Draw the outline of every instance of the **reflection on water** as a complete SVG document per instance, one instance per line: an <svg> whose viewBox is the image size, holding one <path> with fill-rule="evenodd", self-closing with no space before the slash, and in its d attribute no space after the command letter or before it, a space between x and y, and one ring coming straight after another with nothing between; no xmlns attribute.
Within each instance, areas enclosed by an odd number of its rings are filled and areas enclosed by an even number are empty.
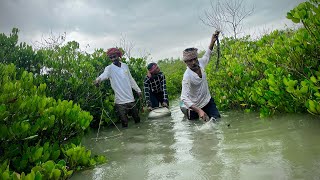
<svg viewBox="0 0 320 180"><path fill-rule="evenodd" d="M92 169L75 173L71 179L128 179L133 180L152 179L241 179L246 180L255 179L318 179L320 175L320 146L319 142L320 128L320 120L313 116L296 114L290 115L280 115L270 118L260 119L258 114L254 113L232 112L223 113L222 121L216 124L211 122L191 121L185 120L176 102L171 109L171 117L150 120L146 119L139 124L129 123L129 129L120 129L122 134L115 128L100 129L99 140L94 139L97 134L96 130L90 133L83 139L83 144L97 154L102 154L107 157L108 163Z"/></svg>

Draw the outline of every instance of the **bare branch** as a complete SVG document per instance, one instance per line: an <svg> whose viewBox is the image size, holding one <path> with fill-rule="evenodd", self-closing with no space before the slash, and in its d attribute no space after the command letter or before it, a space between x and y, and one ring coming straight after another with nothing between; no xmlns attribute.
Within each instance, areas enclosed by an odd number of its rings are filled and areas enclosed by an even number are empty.
<svg viewBox="0 0 320 180"><path fill-rule="evenodd" d="M41 40L38 41L38 40L33 43L32 43L36 50L37 49L54 49L61 46L65 41L66 39L66 32L65 32L62 34L54 35L54 34L51 29L51 31L47 38L43 35L41 36Z"/></svg>
<svg viewBox="0 0 320 180"><path fill-rule="evenodd" d="M140 49L138 50L139 52L139 57L142 57L142 59L146 60L150 57L150 53L145 49Z"/></svg>
<svg viewBox="0 0 320 180"><path fill-rule="evenodd" d="M219 0L211 0L210 3L210 10L205 10L204 13L204 17L199 17L202 22L202 23L208 26L216 28L217 30L224 31L232 32L234 38L238 38L236 37L241 33L243 20L249 16L254 12L254 7L250 8L252 9L247 10L247 6L245 5L244 0L228 0L220 2ZM223 28L228 27L225 29Z"/></svg>
<svg viewBox="0 0 320 180"><path fill-rule="evenodd" d="M223 24L224 17L224 13L225 12L221 11L221 5L219 1L218 1L216 6L213 2L212 0L210 3L210 10L205 10L204 13L205 17L204 18L200 17L200 20L206 25L215 28L216 30L220 30L224 28L222 26Z"/></svg>
<svg viewBox="0 0 320 180"><path fill-rule="evenodd" d="M122 49L123 48L125 54L124 55L129 59L131 58L131 54L132 50L134 47L134 43L131 42L126 39L125 35L122 34L120 38L120 42L119 45Z"/></svg>

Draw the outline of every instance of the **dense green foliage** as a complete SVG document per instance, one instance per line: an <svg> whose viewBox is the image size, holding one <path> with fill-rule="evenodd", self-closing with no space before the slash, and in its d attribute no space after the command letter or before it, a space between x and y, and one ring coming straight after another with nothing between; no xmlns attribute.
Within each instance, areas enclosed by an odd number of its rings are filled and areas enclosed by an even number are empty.
<svg viewBox="0 0 320 180"><path fill-rule="evenodd" d="M14 28L9 36L0 33L0 41L1 89L1 97L0 108L2 120L0 124L1 152L0 162L5 161L0 173L8 174L12 177L22 172L30 172L29 176L37 175L38 170L40 175L46 177L46 172L32 167L41 167L43 162L50 161L56 163L62 158L70 169L77 169L94 165L106 161L103 157L92 158L91 153L79 144L84 132L90 126L97 126L100 121L110 123L115 116L114 107L114 96L108 80L98 88L93 85L94 80L104 69L111 62L106 56L102 49L97 50L92 54L81 52L77 42L69 42L62 46L51 46L54 48L44 48L34 51L31 46L22 43L18 44L18 29ZM126 62L130 66L133 77L141 79L145 74L145 60L141 58L136 59L132 58ZM61 178L71 176L71 172L67 171L61 174ZM37 158L29 160L35 153ZM52 144L52 148L47 147L47 143ZM142 80L137 82L141 88ZM101 116L102 108L106 113ZM70 142L76 145L70 146ZM18 172L12 174L12 170ZM59 163L53 166L60 166Z"/></svg>
<svg viewBox="0 0 320 180"><path fill-rule="evenodd" d="M54 48L43 48L37 51L34 50L29 46L24 43L17 44L18 42L18 29L13 29L9 37L1 33L0 39L0 43L4 48L0 48L0 62L7 64L12 63L16 65L17 69L21 71L26 70L37 75L34 81L37 84L46 84L46 95L58 99L71 100L75 103L79 104L83 110L89 111L94 118L91 124L93 126L97 126L99 122L102 109L104 108L111 118L115 118L113 106L114 102L114 94L109 82L107 81L98 88L93 85L93 82L97 76L103 72L105 67L111 63L102 49L98 49L94 53L90 54L80 51L78 43L74 41L68 42L62 46L54 46ZM124 62L128 63L133 77L137 80L139 87L143 88L143 77L146 75L145 60L141 58L132 58L128 60L123 59ZM111 122L109 117L103 117L103 120L107 123Z"/></svg>
<svg viewBox="0 0 320 180"><path fill-rule="evenodd" d="M181 84L183 76L184 71L186 70L186 66L182 60L176 60L170 59L172 60L167 59L165 60L160 60L158 63L159 66L161 70L164 74L166 78L166 82L169 99L173 99L180 95L182 84Z"/></svg>
<svg viewBox="0 0 320 180"><path fill-rule="evenodd" d="M89 126L96 127L101 121L107 124L116 116L114 110L114 94L109 82L105 82L98 88L93 85L93 81L111 62L105 54L104 50L100 49L91 54L80 51L78 43L74 41L61 45L52 46L36 50L25 43L18 44L18 29L14 28L9 36L0 33L0 166L0 179L66 179L76 170L91 166L107 161L101 156L92 156L90 151L80 145L80 140ZM276 30L256 40L251 40L249 35L240 39L224 38L221 42L221 56L219 69L215 70L216 56L213 56L206 70L208 77L209 87L220 110L241 109L248 111L259 111L261 117L269 116L279 112L299 112L320 115L320 22L320 13L319 0L312 0L302 3L288 13L286 17L296 23L301 23L302 27L296 30ZM180 95L182 79L186 66L181 60L166 59L158 62L159 66L166 76L168 93L170 99L176 98ZM132 58L124 61L129 65L131 73L141 89L146 72L146 61L142 58ZM102 110L107 111L101 115Z"/></svg>
<svg viewBox="0 0 320 180"><path fill-rule="evenodd" d="M274 114L276 112L309 112L313 114L320 114L319 93L320 84L319 57L320 57L319 48L320 43L319 24L320 15L319 8L319 1L309 1L301 4L289 12L287 17L290 19L295 18L303 22L303 27L297 30L293 30L275 31L268 35L263 36L260 40L252 41L247 37L240 39L223 39L221 44L222 56L221 67L219 71L215 72L209 67L208 72L212 72L209 77L210 87L212 91L216 93L215 98L221 109L228 109L238 107L244 107L247 111L254 110L259 110L262 117Z"/></svg>
<svg viewBox="0 0 320 180"><path fill-rule="evenodd" d="M45 96L46 84L34 85L34 74L22 70L21 75L17 75L15 65L6 65L0 64L0 147L1 154L0 161L2 165L0 171L0 175L5 179L9 179L20 176L18 173L22 173L21 176L22 179L24 172L31 172L25 177L34 175L39 177L43 176L49 179L68 178L72 173L72 169L80 169L83 167L88 167L105 161L105 157L96 157L92 158L90 152L80 145L80 141L84 134L84 130L88 128L93 118L90 113L82 110L79 106L71 101L62 100L57 100ZM53 168L46 169L49 164ZM77 145L69 146L72 142ZM71 154L77 154L76 158ZM11 169L17 172L12 173Z"/></svg>
<svg viewBox="0 0 320 180"><path fill-rule="evenodd" d="M320 70L319 66L320 54L319 50L320 48L320 12L318 0L310 0L312 1L302 3L287 14L287 17L297 23L301 22L303 26L297 30L276 30L268 34L257 40L251 40L249 35L240 39L228 38L223 38L220 45L221 53L221 58L218 71L216 71L216 55L212 57L210 62L206 69L208 76L209 87L216 102L220 110L226 110L240 108L246 111L260 111L260 117L269 116L277 112L308 112L316 115L320 115L320 98L319 94L320 84ZM176 88L181 88L179 83L183 74L180 70L180 60L165 62L169 65L161 65L171 70L167 71L166 76L175 78L169 78L168 84L176 85ZM175 87L169 86L169 92L180 93L176 91Z"/></svg>
<svg viewBox="0 0 320 180"><path fill-rule="evenodd" d="M9 37L2 33L0 35L0 62L7 64L13 63L18 69L22 69L35 74L39 74L41 68L43 63L42 64L43 59L42 57L37 55L30 45L28 45L25 43L20 43L18 46L18 29L14 28L13 28L12 32Z"/></svg>
<svg viewBox="0 0 320 180"><path fill-rule="evenodd" d="M30 46L23 43L18 44L18 29L14 28L9 36L0 34L1 97L0 102L1 120L0 125L1 153L0 162L4 162L0 173L11 178L19 175L24 180L24 174L29 172L28 177L37 177L41 176L55 179L59 177L64 179L70 176L74 170L92 166L98 163L105 162L105 158L99 156L92 158L91 153L79 144L84 132L90 126L97 126L99 122L111 123L111 118L115 118L114 105L114 94L108 81L104 83L98 88L93 85L94 80L104 69L111 62L106 56L102 49L97 50L92 54L81 52L77 42L68 42L62 46L58 45L35 50ZM146 72L145 67L145 60L141 58L133 59L126 61L131 69L132 75L135 79L144 77ZM136 81L141 88L144 81ZM47 165L51 167L49 173L46 169ZM103 108L107 113L101 114Z"/></svg>

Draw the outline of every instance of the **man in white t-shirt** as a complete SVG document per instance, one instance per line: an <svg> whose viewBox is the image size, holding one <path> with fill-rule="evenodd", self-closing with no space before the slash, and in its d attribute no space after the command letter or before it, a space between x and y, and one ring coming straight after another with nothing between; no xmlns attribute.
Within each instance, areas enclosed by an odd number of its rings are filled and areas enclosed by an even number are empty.
<svg viewBox="0 0 320 180"><path fill-rule="evenodd" d="M140 119L137 105L136 105L134 97L132 90L133 88L138 94L141 98L141 91L136 82L133 78L129 70L128 65L119 61L122 56L121 51L117 48L111 48L106 52L113 64L107 66L102 74L98 77L96 79L94 83L98 86L103 80L110 79L112 89L114 90L115 96L115 109L122 123L122 127L128 127L128 119L127 115L130 113L134 119L135 123L139 123Z"/></svg>
<svg viewBox="0 0 320 180"><path fill-rule="evenodd" d="M216 31L212 36L211 41L209 47L205 53L203 57L198 59L198 54L196 48L188 48L183 51L183 59L187 66L187 68L184 74L182 82L182 88L181 99L184 104L187 108L185 112L189 120L191 119L195 119L200 117L202 120L207 121L211 118L214 118L214 120L221 117L213 98L211 97L209 89L206 75L205 68L208 63L210 59L211 52L213 49L214 44L218 37L220 31Z"/></svg>

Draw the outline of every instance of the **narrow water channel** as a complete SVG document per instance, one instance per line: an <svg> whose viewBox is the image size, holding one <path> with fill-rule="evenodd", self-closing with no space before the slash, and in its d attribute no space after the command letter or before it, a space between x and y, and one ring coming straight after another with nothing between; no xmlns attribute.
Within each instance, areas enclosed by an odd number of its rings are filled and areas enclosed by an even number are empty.
<svg viewBox="0 0 320 180"><path fill-rule="evenodd" d="M97 131L93 131L85 136L83 143L92 153L105 155L109 162L91 169L75 173L71 179L75 180L82 179L140 180L171 179L183 180L225 179L261 180L280 179L320 179L320 120L316 116L296 114L277 115L271 118L260 119L258 113L247 113L234 111L230 112L222 112L222 120L218 123L204 123L200 121L189 121L185 119L178 106L178 102L174 102L171 110L171 117L150 120L146 118L139 124L135 124L130 120L128 129L120 129L121 133L115 128L107 128L100 130L99 138L96 142Z"/></svg>

